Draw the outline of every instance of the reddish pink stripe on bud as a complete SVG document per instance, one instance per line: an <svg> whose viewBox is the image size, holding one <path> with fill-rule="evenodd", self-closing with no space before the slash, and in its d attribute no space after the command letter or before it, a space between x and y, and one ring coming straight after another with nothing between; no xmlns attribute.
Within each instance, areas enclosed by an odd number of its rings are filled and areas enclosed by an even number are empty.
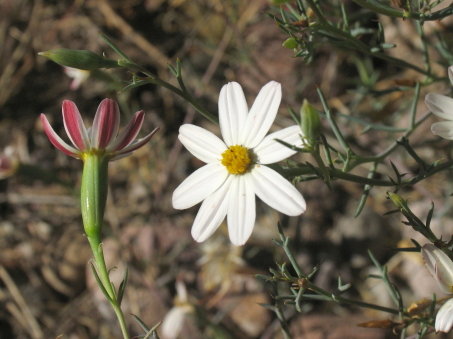
<svg viewBox="0 0 453 339"><path fill-rule="evenodd" d="M80 158L80 155L78 151L64 142L55 132L48 121L44 114L40 114L42 115L40 116L44 129L45 132L51 143L58 149L64 153L68 155L73 157Z"/></svg>
<svg viewBox="0 0 453 339"><path fill-rule="evenodd" d="M140 130L144 120L145 115L144 111L138 111L134 116L127 125L121 132L118 136L114 143L112 143L112 147L111 151L115 152L116 151L120 151L131 144L136 137Z"/></svg>
<svg viewBox="0 0 453 339"><path fill-rule="evenodd" d="M88 150L90 146L86 130L82 119L77 107L74 102L68 100L64 100L62 105L63 117L65 128L68 135L72 142L79 150L84 151Z"/></svg>
<svg viewBox="0 0 453 339"><path fill-rule="evenodd" d="M117 103L113 100L109 99L104 99L99 106L94 119L92 130L92 147L99 149L105 149L113 138L117 135L119 124L120 117L119 110Z"/></svg>

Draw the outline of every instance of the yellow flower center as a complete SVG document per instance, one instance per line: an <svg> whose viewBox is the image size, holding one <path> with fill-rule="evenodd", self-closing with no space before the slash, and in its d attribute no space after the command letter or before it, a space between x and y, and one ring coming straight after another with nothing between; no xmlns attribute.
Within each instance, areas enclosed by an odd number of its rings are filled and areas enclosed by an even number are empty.
<svg viewBox="0 0 453 339"><path fill-rule="evenodd" d="M229 173L234 174L242 174L246 172L251 162L248 149L242 146L237 145L235 146L231 146L222 154L222 158L221 162L227 169Z"/></svg>

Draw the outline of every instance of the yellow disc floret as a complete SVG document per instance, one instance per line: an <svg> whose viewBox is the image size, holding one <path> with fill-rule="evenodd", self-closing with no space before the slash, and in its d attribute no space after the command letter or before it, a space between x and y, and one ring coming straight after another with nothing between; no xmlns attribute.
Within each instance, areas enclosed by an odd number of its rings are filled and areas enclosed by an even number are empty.
<svg viewBox="0 0 453 339"><path fill-rule="evenodd" d="M222 154L222 158L221 162L227 169L229 173L234 174L242 174L246 172L251 162L248 149L242 146L237 145L235 146L231 146Z"/></svg>

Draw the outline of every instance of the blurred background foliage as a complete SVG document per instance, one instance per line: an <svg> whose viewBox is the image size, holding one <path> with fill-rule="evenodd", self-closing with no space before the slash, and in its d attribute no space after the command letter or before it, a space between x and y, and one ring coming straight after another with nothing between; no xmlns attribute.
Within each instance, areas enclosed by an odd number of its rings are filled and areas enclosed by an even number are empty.
<svg viewBox="0 0 453 339"><path fill-rule="evenodd" d="M90 251L82 229L78 199L81 163L56 151L48 141L39 122L39 113L45 113L61 136L65 133L60 112L63 99L74 100L88 124L102 98L109 97L119 101L124 121L140 108L146 112L143 134L158 126L161 132L133 156L110 164L110 192L106 215L105 249L107 262L118 267L112 279L120 279L126 264L130 275L125 304L125 314L136 314L151 327L162 319L173 304L176 280L184 281L199 311L186 320L181 338L280 338L279 325L273 314L258 304L273 302L266 283L256 280L251 274L265 274L275 263L288 260L272 240L277 237L277 221L281 219L300 266L308 271L322 261L314 282L326 289L335 289L338 276L354 285L347 296L384 305L391 303L381 282L365 278L374 271L366 250L371 249L381 264L388 264L390 275L409 304L430 295L431 291L440 292L417 254L396 253L392 248L411 246L409 238L421 239L396 216L382 216L394 207L386 198L385 189L374 188L360 217L353 218L364 187L348 182L334 182L331 190L320 180L297 184L309 204L304 216L289 219L259 204L257 221L251 240L242 248L231 247L224 229L200 246L191 239L190 229L197 207L182 212L171 209L172 190L188 175L203 164L184 150L176 138L181 123L196 123L218 134L220 129L200 116L186 103L162 87L148 85L123 93L121 80L132 76L122 69L73 74L36 53L57 48L85 49L115 59L119 58L97 34L103 32L132 59L167 81L177 84L166 65L180 58L186 85L207 109L216 114L218 94L223 84L235 80L242 85L250 105L261 87L271 79L283 83L283 100L274 128L293 125L287 106L297 111L305 98L321 110L316 88L321 87L349 143L359 155L372 155L382 151L401 134L384 129L364 131L364 125L350 117L382 126L406 127L415 81L423 81L423 74L320 39L307 64L282 44L288 37L266 13L279 14L266 0L87 0L65 1L39 0L1 0L0 5L0 146L14 166L0 181L0 338L119 338L114 317L90 274L85 274ZM389 316L325 303L306 302L301 315L290 307L286 311L295 338L393 338L398 336L391 330L355 328L356 324ZM385 40L397 46L382 52L423 68L426 62L416 23L375 14L347 0L343 2L350 26L372 30L356 36L364 43L374 47L380 23L384 28ZM450 173L444 172L400 192L422 219L432 200L436 205L432 229L449 239L452 229ZM437 78L444 78L453 58L449 55L453 20L449 18L424 23L424 32L431 59L427 61ZM411 145L428 162L451 157L451 144L430 134L431 117L410 138ZM416 173L418 164L404 152L396 152L390 159L404 173ZM427 92L445 93L447 81L438 81L421 89L421 100ZM322 0L322 5L333 21L338 13L338 1ZM379 176L393 175L389 161L379 168ZM366 177L369 168L360 165L355 172ZM418 116L428 111L422 100L417 109ZM139 334L141 329L129 318L132 333ZM300 161L313 161L308 155L297 155ZM324 124L326 137L333 137L328 124Z"/></svg>

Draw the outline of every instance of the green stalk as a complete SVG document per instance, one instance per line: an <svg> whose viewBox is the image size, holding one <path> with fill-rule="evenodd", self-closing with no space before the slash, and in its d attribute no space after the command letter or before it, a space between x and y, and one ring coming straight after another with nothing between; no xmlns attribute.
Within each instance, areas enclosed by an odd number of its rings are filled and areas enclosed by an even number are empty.
<svg viewBox="0 0 453 339"><path fill-rule="evenodd" d="M92 237L88 237L88 240L93 253L94 258L96 265L97 271L99 274L99 278L102 284L103 288L107 291L109 298L107 298L114 310L119 322L120 326L124 339L129 339L130 337L128 331L126 322L122 311L117 300L116 294L114 290L113 286L109 278L108 270L106 266L102 248L102 244L99 238Z"/></svg>
<svg viewBox="0 0 453 339"><path fill-rule="evenodd" d="M106 204L108 189L108 164L110 157L103 154L93 154L87 154L84 160L84 166L82 178L81 193L81 207L84 229L93 253L96 268L93 272L101 289L112 306L117 316L122 332L124 339L130 339L126 323L122 312L113 286L110 280L103 253L101 240L103 221Z"/></svg>

